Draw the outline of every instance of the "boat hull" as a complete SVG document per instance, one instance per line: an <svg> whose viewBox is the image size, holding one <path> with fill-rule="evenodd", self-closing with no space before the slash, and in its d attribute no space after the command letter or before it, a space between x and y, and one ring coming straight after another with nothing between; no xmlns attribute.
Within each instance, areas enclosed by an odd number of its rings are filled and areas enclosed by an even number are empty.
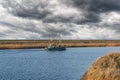
<svg viewBox="0 0 120 80"><path fill-rule="evenodd" d="M45 50L50 51L65 51L66 49L66 47L62 47L60 48L45 48Z"/></svg>

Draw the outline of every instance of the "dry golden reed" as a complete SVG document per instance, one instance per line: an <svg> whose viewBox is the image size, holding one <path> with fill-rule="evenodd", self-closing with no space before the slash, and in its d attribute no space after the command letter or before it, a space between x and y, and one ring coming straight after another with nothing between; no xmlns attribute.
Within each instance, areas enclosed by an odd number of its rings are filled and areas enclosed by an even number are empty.
<svg viewBox="0 0 120 80"><path fill-rule="evenodd" d="M85 74L82 78L81 80L120 80L120 52L114 52L110 53L105 56L98 58L92 65Z"/></svg>

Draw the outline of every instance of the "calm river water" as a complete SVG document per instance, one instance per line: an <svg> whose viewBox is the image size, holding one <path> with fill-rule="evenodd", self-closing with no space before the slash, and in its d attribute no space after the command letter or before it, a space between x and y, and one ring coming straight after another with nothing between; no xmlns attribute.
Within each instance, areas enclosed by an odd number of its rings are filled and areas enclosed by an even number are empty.
<svg viewBox="0 0 120 80"><path fill-rule="evenodd" d="M0 80L80 80L80 79L87 70L96 59L97 58L106 54L111 51L120 51L120 47L104 47L100 48L94 47L90 47L92 48L69 48L65 51L58 52L60 51L50 52L41 50L37 49L38 50L32 49L28 50L0 50Z"/></svg>

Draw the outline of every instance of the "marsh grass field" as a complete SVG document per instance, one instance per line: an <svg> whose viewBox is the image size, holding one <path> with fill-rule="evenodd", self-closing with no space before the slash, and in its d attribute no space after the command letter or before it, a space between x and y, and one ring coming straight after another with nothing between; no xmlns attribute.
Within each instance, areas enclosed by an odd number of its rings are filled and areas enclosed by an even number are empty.
<svg viewBox="0 0 120 80"><path fill-rule="evenodd" d="M40 48L44 48L48 46L50 42L51 43L57 44L58 42L58 40L52 40L54 41L46 40L0 40L0 49L31 49ZM66 46L67 47L111 47L120 46L120 40L62 40L62 44Z"/></svg>

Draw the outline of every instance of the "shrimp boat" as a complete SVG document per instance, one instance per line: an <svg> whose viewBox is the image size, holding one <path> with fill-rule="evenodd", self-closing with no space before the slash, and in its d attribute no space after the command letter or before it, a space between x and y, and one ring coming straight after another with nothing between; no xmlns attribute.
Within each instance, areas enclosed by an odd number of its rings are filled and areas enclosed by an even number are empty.
<svg viewBox="0 0 120 80"><path fill-rule="evenodd" d="M65 51L66 49L66 47L61 45L58 46L58 47L53 44L50 44L49 46L45 48L45 50L50 51Z"/></svg>
<svg viewBox="0 0 120 80"><path fill-rule="evenodd" d="M65 51L66 49L66 48L62 43L62 39L61 41L60 37L57 44L52 43L54 42L49 42L48 48L47 46L45 49L47 51Z"/></svg>

